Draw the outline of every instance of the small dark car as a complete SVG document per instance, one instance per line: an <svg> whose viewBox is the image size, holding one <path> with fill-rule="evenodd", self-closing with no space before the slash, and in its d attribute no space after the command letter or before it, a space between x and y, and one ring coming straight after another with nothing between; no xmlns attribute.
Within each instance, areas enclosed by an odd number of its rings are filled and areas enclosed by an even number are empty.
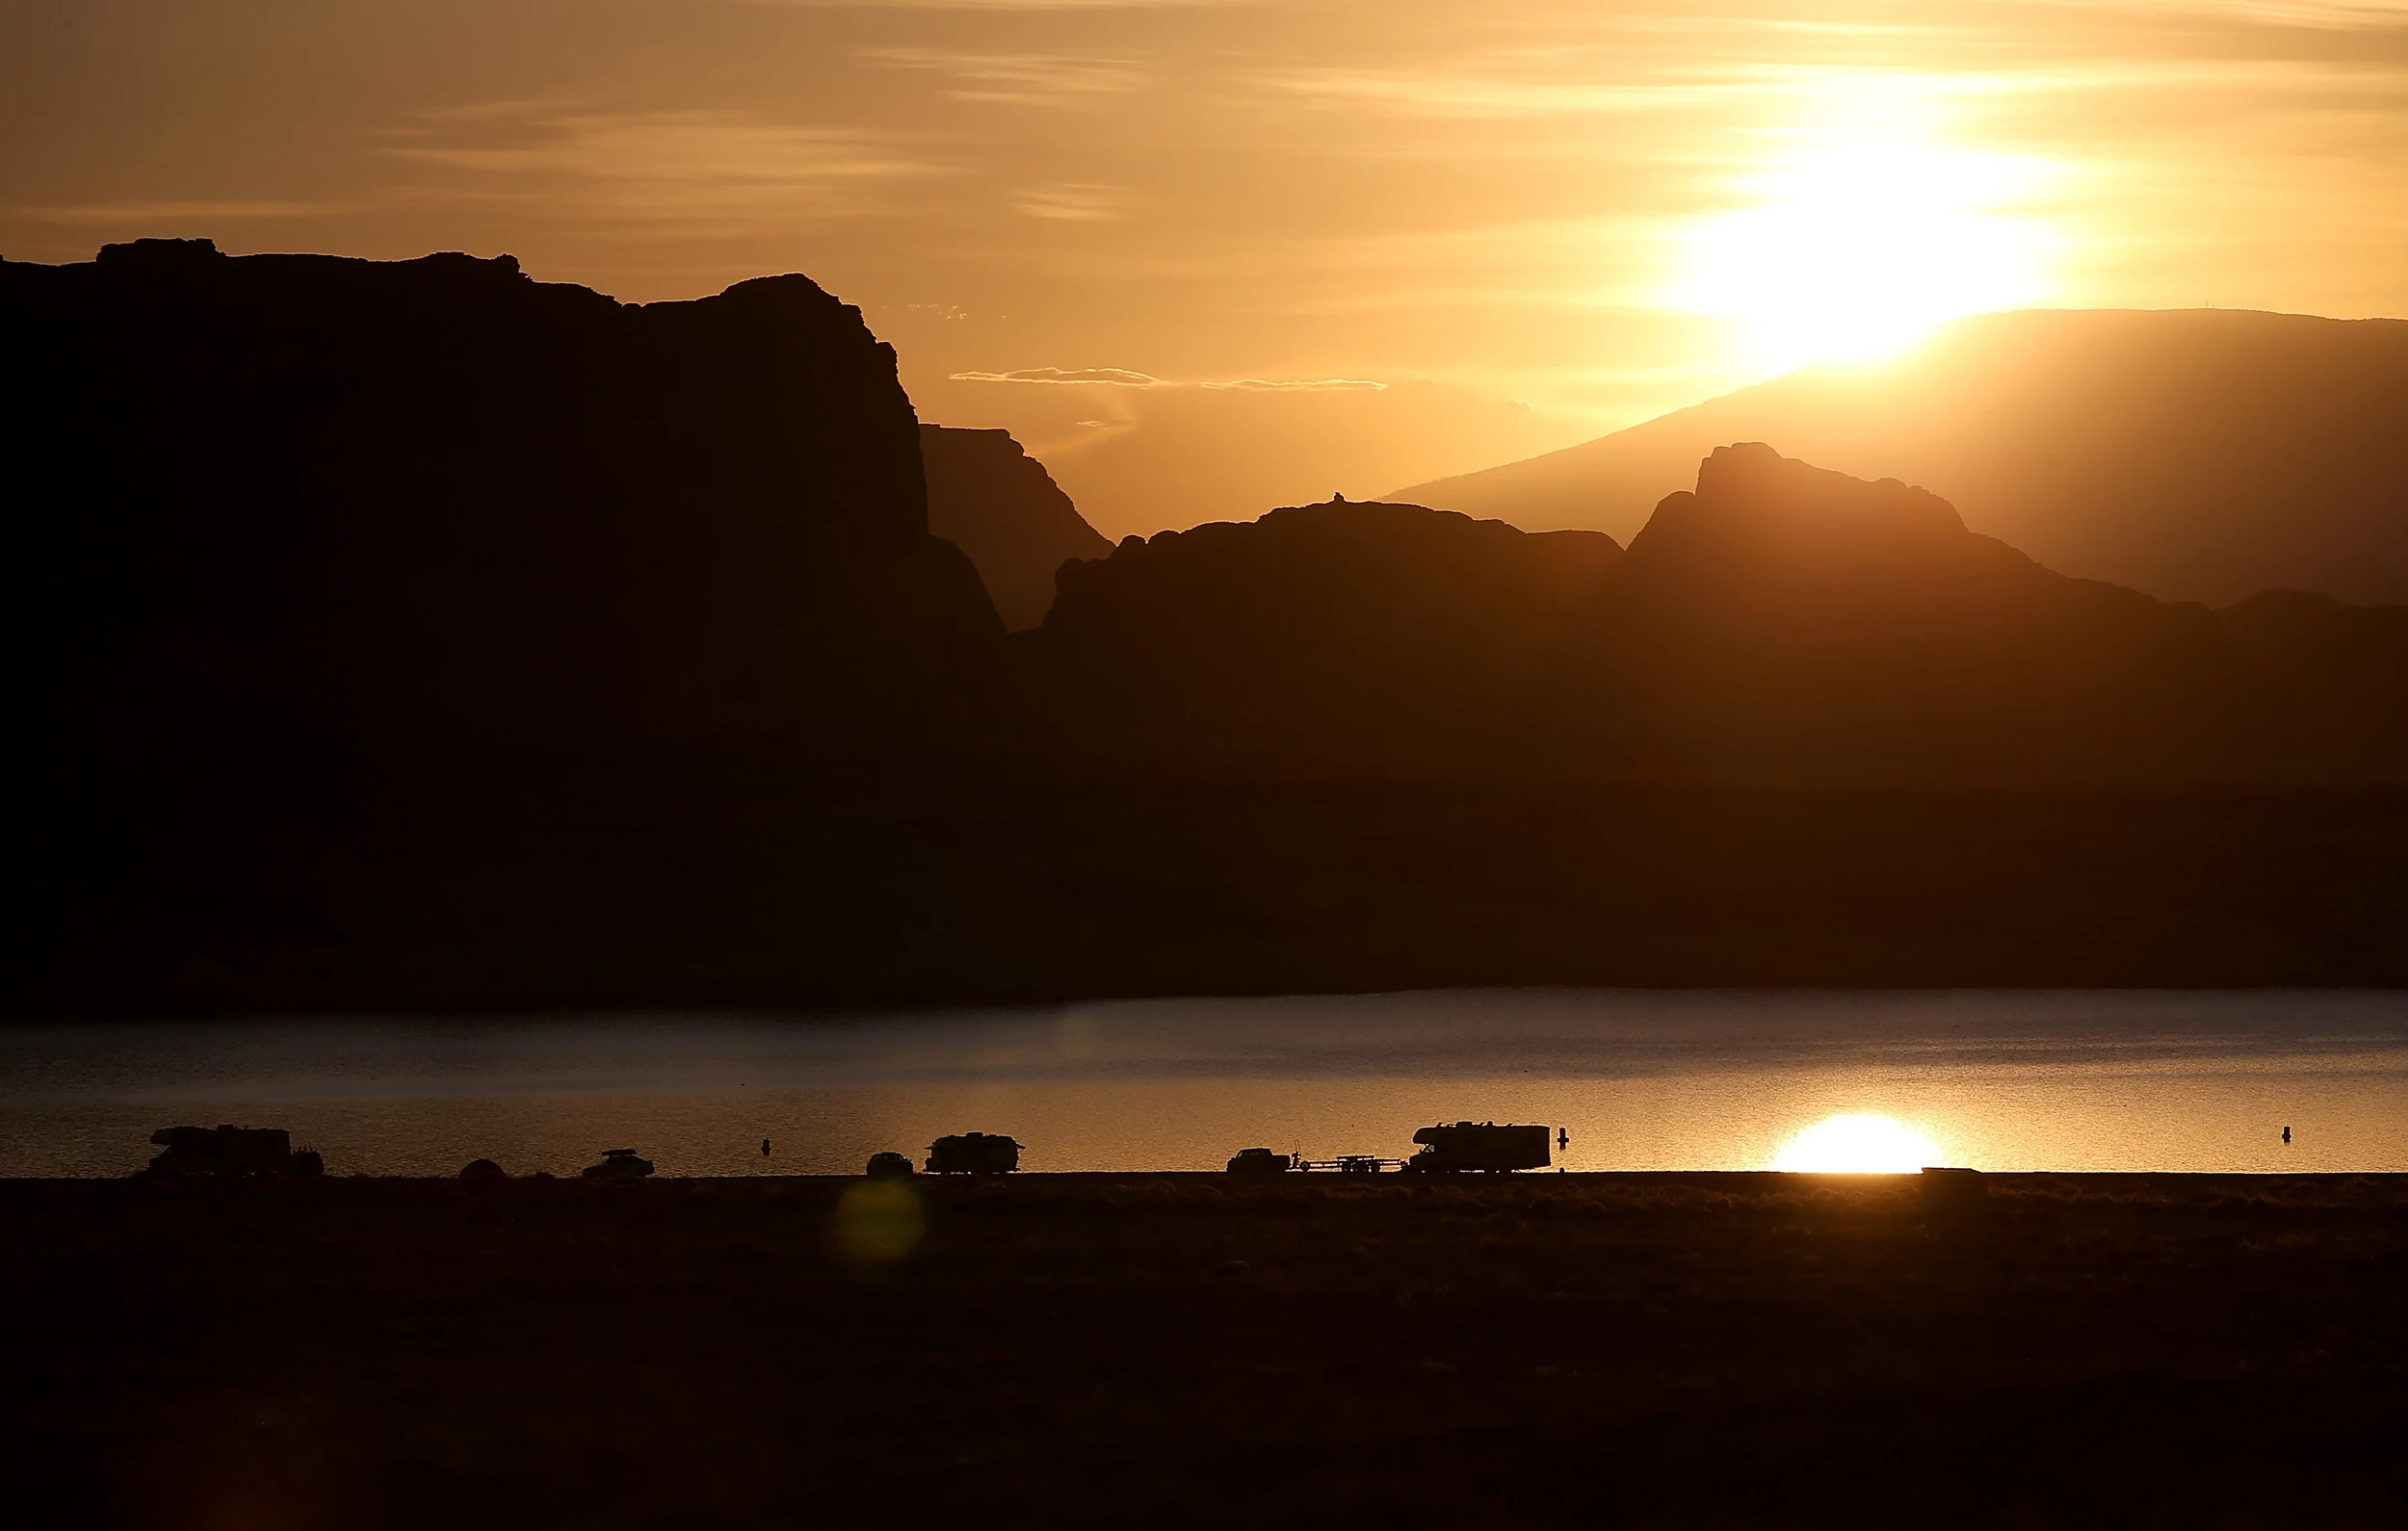
<svg viewBox="0 0 2408 1531"><path fill-rule="evenodd" d="M582 1173L585 1178L609 1179L638 1179L653 1175L655 1167L653 1163L637 1155L637 1151L631 1148L605 1150L601 1162L585 1168Z"/></svg>

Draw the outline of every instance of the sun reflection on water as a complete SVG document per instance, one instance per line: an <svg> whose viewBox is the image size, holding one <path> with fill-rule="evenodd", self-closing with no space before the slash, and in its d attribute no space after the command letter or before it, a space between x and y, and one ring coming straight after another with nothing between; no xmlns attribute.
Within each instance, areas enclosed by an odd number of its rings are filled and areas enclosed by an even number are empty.
<svg viewBox="0 0 2408 1531"><path fill-rule="evenodd" d="M667 1176L860 1175L872 1153L921 1155L938 1134L974 1129L1013 1133L1030 1171L1217 1171L1241 1146L1402 1157L1418 1126L1468 1118L1557 1125L1568 1133L1555 1166L1582 1171L1904 1171L1943 1162L1993 1171L2391 1172L2408 1170L2408 992L1793 994L1516 991L1106 1002L1074 1007L805 1022L714 1016L505 1018L472 1028L443 1020L94 1022L0 1029L0 1175L126 1175L144 1167L160 1126L227 1122L287 1129L335 1173L455 1176L471 1157L572 1177L606 1146L637 1146Z"/></svg>
<svg viewBox="0 0 2408 1531"><path fill-rule="evenodd" d="M1889 1174L1912 1173L1940 1161L1940 1149L1929 1136L1912 1126L1883 1114L1852 1113L1831 1116L1798 1131L1781 1148L1771 1167L1786 1172Z"/></svg>

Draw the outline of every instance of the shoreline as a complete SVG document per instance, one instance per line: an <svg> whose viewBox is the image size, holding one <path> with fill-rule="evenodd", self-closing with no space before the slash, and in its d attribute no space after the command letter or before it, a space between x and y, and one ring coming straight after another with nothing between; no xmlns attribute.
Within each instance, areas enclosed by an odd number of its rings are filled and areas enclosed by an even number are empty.
<svg viewBox="0 0 2408 1531"><path fill-rule="evenodd" d="M994 1186L1012 1183L1078 1184L1091 1187L1166 1182L1184 1185L1218 1185L1234 1192L1277 1191L1284 1187L1359 1187L1364 1189L1488 1188L1561 1183L1565 1186L1767 1183L1822 1186L1920 1186L1926 1183L1919 1171L1664 1170L1546 1170L1492 1175L1480 1172L1425 1175L1387 1171L1378 1176L1292 1171L1278 1177L1240 1178L1221 1170L1012 1171L1007 1174L929 1174L889 1178L851 1174L664 1175L607 1179L536 1172L471 1185L456 1175L370 1175L331 1171L323 1175L219 1177L205 1173L164 1175L144 1171L115 1176L0 1176L0 1186L136 1185L175 1189L225 1188L298 1189L334 1185L456 1187L477 1194L516 1186L766 1185L844 1186L870 1182L930 1186ZM2174 1181L2196 1187L2212 1181L2330 1183L2343 1181L2394 1182L2408 1191L2408 1170L2241 1171L2232 1170L1971 1170L1962 1166L1930 1167L1978 1175L1984 1186L2002 1195L2047 1187Z"/></svg>

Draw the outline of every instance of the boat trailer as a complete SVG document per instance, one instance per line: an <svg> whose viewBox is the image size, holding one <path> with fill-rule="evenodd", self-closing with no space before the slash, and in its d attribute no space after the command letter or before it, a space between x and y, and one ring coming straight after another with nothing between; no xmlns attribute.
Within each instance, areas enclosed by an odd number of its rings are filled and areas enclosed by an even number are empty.
<svg viewBox="0 0 2408 1531"><path fill-rule="evenodd" d="M1303 1172L1322 1171L1349 1175L1374 1175L1404 1169L1406 1160L1365 1155L1343 1155L1327 1160L1310 1160L1298 1155L1295 1160L1295 1169Z"/></svg>

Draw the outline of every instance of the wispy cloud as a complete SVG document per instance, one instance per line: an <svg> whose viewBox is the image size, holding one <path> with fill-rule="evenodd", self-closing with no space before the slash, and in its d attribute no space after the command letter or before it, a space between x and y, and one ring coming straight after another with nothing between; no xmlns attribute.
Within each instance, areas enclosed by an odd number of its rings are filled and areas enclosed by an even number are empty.
<svg viewBox="0 0 2408 1531"><path fill-rule="evenodd" d="M1735 96L1767 93L1779 88L1776 83L1735 75L1650 81L1546 78L1525 59L1506 59L1484 65L1476 62L1425 70L1382 70L1345 66L1296 67L1265 74L1263 84L1292 94L1356 106L1377 105L1427 117L1507 119L1586 115L1644 113L1721 105Z"/></svg>
<svg viewBox="0 0 2408 1531"><path fill-rule="evenodd" d="M1056 384L1086 383L1130 387L1156 387L1167 385L1165 380L1140 372L1115 368L1066 369L1040 367L1000 373L980 371L959 372L950 375L952 380L965 381Z"/></svg>
<svg viewBox="0 0 2408 1531"><path fill-rule="evenodd" d="M1223 9L1276 4L1279 0L747 0L751 4L797 9L833 9L870 11L971 11L1035 12L1112 10L1143 11L1188 9Z"/></svg>
<svg viewBox="0 0 2408 1531"><path fill-rule="evenodd" d="M1305 392L1385 391L1390 385L1380 381L1351 378L1186 380L1165 379L1133 370L1114 368L1065 369L1043 367L1003 372L971 371L950 374L951 381L1053 384L1097 384L1126 388L1187 388L1222 391Z"/></svg>
<svg viewBox="0 0 2408 1531"><path fill-rule="evenodd" d="M871 194L881 185L950 173L954 168L903 152L891 139L871 130L791 124L725 112L691 111L599 114L498 105L490 109L430 114L387 135L386 155L431 169L468 173L521 197L562 196L603 219L640 219L770 211L824 215L877 211L879 205Z"/></svg>
<svg viewBox="0 0 2408 1531"><path fill-rule="evenodd" d="M69 225L176 221L213 221L304 219L340 216L359 212L366 204L354 201L133 200L22 207L16 213L33 221Z"/></svg>
<svg viewBox="0 0 2408 1531"><path fill-rule="evenodd" d="M1026 216L1056 221L1087 222L1114 221L1123 218L1126 195L1119 188L1093 184L1060 184L1024 189L1013 195L1013 206Z"/></svg>
<svg viewBox="0 0 2408 1531"><path fill-rule="evenodd" d="M1205 389L1221 390L1285 392L1331 392L1384 391L1390 386L1385 382L1363 379L1325 378L1307 380L1239 379L1226 381L1206 381L1197 385Z"/></svg>
<svg viewBox="0 0 2408 1531"><path fill-rule="evenodd" d="M2365 30L2395 29L2408 26L2408 0L2049 0L2053 3L2089 11L2113 10L2145 13L2186 13L2238 18L2256 22L2331 30Z"/></svg>
<svg viewBox="0 0 2408 1531"><path fill-rule="evenodd" d="M1135 60L1057 54L963 52L913 47L878 47L858 50L855 56L876 64L946 74L955 83L945 92L955 99L1030 105L1077 106L1141 89L1147 75Z"/></svg>

